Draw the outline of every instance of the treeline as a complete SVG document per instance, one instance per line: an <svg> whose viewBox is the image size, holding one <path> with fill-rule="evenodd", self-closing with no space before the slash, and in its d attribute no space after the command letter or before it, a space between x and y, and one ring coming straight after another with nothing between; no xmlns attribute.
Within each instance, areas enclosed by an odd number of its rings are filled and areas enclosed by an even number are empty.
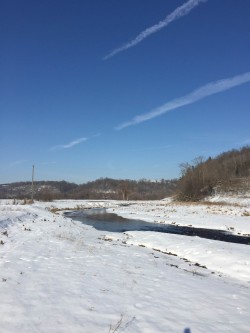
<svg viewBox="0 0 250 333"><path fill-rule="evenodd" d="M147 200L162 199L175 193L177 185L177 180L171 180L151 181L144 179L138 181L132 180L120 180L108 178L100 178L100 179L79 185L62 181L40 181L34 182L34 200L49 201L57 199L97 199L132 200ZM19 183L4 184L0 185L0 199L9 199L7 198L20 199L31 198L31 193L32 189L31 182L21 182Z"/></svg>
<svg viewBox="0 0 250 333"><path fill-rule="evenodd" d="M78 185L73 183L71 183L64 181L38 181L34 183L34 188L33 186L34 194L34 198L38 200L42 200L47 201L53 200L55 198L63 198L69 193L73 191ZM4 184L0 184L0 199L27 199L31 198L32 186L31 182L14 182L16 183Z"/></svg>
<svg viewBox="0 0 250 333"><path fill-rule="evenodd" d="M102 178L80 185L63 181L38 181L34 183L34 200L50 201L56 199L94 199L106 200L110 199L117 200L157 200L176 195L177 200L188 201L194 201L199 200L209 195L221 192L230 192L235 193L250 192L250 147L248 146L238 150L234 149L223 153L214 158L209 157L208 159L201 157L196 158L192 163L183 163L180 165L181 173L181 179L153 181L142 179L137 181L128 179L124 180L120 180L109 178ZM31 182L21 182L17 183L5 184L0 185L0 199L27 199L31 198Z"/></svg>
<svg viewBox="0 0 250 333"><path fill-rule="evenodd" d="M119 180L108 178L100 178L100 179L81 185L73 191L72 196L77 199L103 199L126 200L147 200L162 199L167 196L170 196L174 194L177 186L177 180L168 180L154 181L154 182L144 179L138 181L132 180Z"/></svg>
<svg viewBox="0 0 250 333"><path fill-rule="evenodd" d="M194 200L198 200L208 195L214 194L216 190L222 190L226 192L235 188L246 188L250 182L248 182L250 175L250 147L246 146L238 150L234 149L223 153L214 158L205 159L201 157L195 159L192 164L188 163L183 163L180 165L181 171L181 177L178 183L178 192L177 199L187 201Z"/></svg>

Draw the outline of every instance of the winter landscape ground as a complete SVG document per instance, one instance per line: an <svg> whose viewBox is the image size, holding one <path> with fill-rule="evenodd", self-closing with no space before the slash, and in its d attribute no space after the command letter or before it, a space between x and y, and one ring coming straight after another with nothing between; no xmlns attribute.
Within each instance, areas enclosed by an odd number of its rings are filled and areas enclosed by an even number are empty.
<svg viewBox="0 0 250 333"><path fill-rule="evenodd" d="M139 219L162 224L189 225L199 227L224 230L235 234L250 235L250 198L228 198L214 197L208 203L186 204L175 203L170 200L129 202L127 206L121 201L56 201L48 203L36 202L30 205L24 205L20 202L11 200L0 200L0 332L26 332L30 333L39 332L129 332L133 333L184 332L232 332L249 333L250 321L250 246L200 238L146 231L138 231L119 233L99 231L63 215L65 211L98 207L105 207L108 211L130 219Z"/></svg>

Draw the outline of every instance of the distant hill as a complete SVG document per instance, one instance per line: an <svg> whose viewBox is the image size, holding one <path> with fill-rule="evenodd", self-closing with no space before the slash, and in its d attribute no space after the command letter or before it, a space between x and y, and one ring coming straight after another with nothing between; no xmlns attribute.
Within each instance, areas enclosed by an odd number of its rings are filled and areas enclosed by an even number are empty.
<svg viewBox="0 0 250 333"><path fill-rule="evenodd" d="M137 181L128 179L124 180L120 180L109 178L102 178L92 181L80 185L63 181L37 181L34 185L34 199L38 200L49 201L55 199L95 199L134 200L156 200L175 195L178 200L190 201L199 200L211 194L245 194L250 195L250 147L244 147L238 150L234 149L223 153L213 158L205 159L201 157L196 158L192 163L183 163L180 165L181 171L181 175L180 179L154 181L143 179ZM31 198L31 182L17 182L19 183L3 184L0 185L0 199L18 199Z"/></svg>
<svg viewBox="0 0 250 333"><path fill-rule="evenodd" d="M79 185L71 183L64 181L38 181L34 183L34 198L41 200L50 200L54 198L62 198L71 192L75 188ZM5 184L0 184L0 199L18 199L31 198L31 182L17 182L13 183Z"/></svg>
<svg viewBox="0 0 250 333"><path fill-rule="evenodd" d="M119 180L108 178L101 178L94 181L79 185L73 183L69 183L65 181L38 181L34 183L34 199L48 201L55 199L98 199L137 200L162 199L175 193L177 185L177 180L170 180L152 181L144 179L138 181L132 180ZM31 182L16 182L18 183L2 184L0 186L0 199L18 199L31 198Z"/></svg>
<svg viewBox="0 0 250 333"><path fill-rule="evenodd" d="M173 195L175 193L177 185L177 180L170 180L152 181L144 179L138 181L132 180L119 180L108 178L102 178L95 181L84 184L79 186L73 190L74 196L75 198L98 199L118 199L129 200L147 200L162 199L165 197Z"/></svg>

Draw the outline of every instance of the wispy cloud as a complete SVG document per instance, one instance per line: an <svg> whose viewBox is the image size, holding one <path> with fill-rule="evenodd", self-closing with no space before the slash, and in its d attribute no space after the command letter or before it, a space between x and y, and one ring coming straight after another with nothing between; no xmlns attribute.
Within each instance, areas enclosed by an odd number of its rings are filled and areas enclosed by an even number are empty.
<svg viewBox="0 0 250 333"><path fill-rule="evenodd" d="M12 167L23 164L24 163L28 161L26 160L19 160L11 162L9 166Z"/></svg>
<svg viewBox="0 0 250 333"><path fill-rule="evenodd" d="M250 139L247 139L242 142L240 144L246 145L250 145Z"/></svg>
<svg viewBox="0 0 250 333"><path fill-rule="evenodd" d="M135 46L151 35L166 27L171 23L176 20L186 15L193 9L201 3L203 3L207 1L208 0L190 0L185 3L177 8L165 18L165 19L150 27L141 32L138 36L129 42L118 48L114 50L104 57L104 61L114 56L119 53L128 49Z"/></svg>
<svg viewBox="0 0 250 333"><path fill-rule="evenodd" d="M247 73L230 78L220 80L215 82L209 83L205 85L182 97L173 100L147 113L139 115L135 117L131 120L123 123L119 125L114 129L119 130L127 127L138 124L162 115L170 111L181 107L187 105L194 103L204 98L227 90L241 85L250 81L250 72L245 72Z"/></svg>
<svg viewBox="0 0 250 333"><path fill-rule="evenodd" d="M93 138L99 137L103 134L100 133L98 133L94 135L91 137Z"/></svg>
<svg viewBox="0 0 250 333"><path fill-rule="evenodd" d="M159 146L149 147L138 149L129 149L129 152L140 152L151 151L164 150L168 149L172 147L172 145L162 145L164 146Z"/></svg>
<svg viewBox="0 0 250 333"><path fill-rule="evenodd" d="M49 149L51 150L67 149L68 149L73 147L83 142L88 140L88 138L84 137L80 138L79 138L75 140L74 140L67 144L54 146Z"/></svg>
<svg viewBox="0 0 250 333"><path fill-rule="evenodd" d="M49 161L47 162L42 162L39 164L44 165L53 165L57 163L54 161L50 161L52 162Z"/></svg>

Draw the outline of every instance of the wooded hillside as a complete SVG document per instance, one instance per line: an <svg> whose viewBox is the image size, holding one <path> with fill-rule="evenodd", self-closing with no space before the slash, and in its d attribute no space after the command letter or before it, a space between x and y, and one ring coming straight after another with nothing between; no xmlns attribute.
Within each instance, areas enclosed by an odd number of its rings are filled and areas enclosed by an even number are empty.
<svg viewBox="0 0 250 333"><path fill-rule="evenodd" d="M132 180L120 180L108 178L102 178L80 185L63 181L35 181L34 186L34 199L37 200L49 201L55 199L100 199L135 200L162 199L175 193L177 185L177 180L170 180L152 181L144 179L138 181ZM0 198L5 199L11 198L18 199L31 198L31 182L20 182L18 183L4 184L0 185Z"/></svg>
<svg viewBox="0 0 250 333"><path fill-rule="evenodd" d="M206 161L201 156L195 159L192 164L184 163L180 165L182 175L179 181L178 188L178 199L183 200L198 200L205 196L221 191L226 192L242 192L250 190L249 186L250 174L250 147L244 147L238 150L234 149L223 153L214 158L209 157Z"/></svg>
<svg viewBox="0 0 250 333"><path fill-rule="evenodd" d="M144 179L138 181L132 180L119 180L107 178L101 178L101 179L81 185L73 191L72 195L76 198L81 199L108 199L131 200L147 200L162 199L165 197L173 195L175 193L177 185L177 180L171 180L151 181Z"/></svg>

